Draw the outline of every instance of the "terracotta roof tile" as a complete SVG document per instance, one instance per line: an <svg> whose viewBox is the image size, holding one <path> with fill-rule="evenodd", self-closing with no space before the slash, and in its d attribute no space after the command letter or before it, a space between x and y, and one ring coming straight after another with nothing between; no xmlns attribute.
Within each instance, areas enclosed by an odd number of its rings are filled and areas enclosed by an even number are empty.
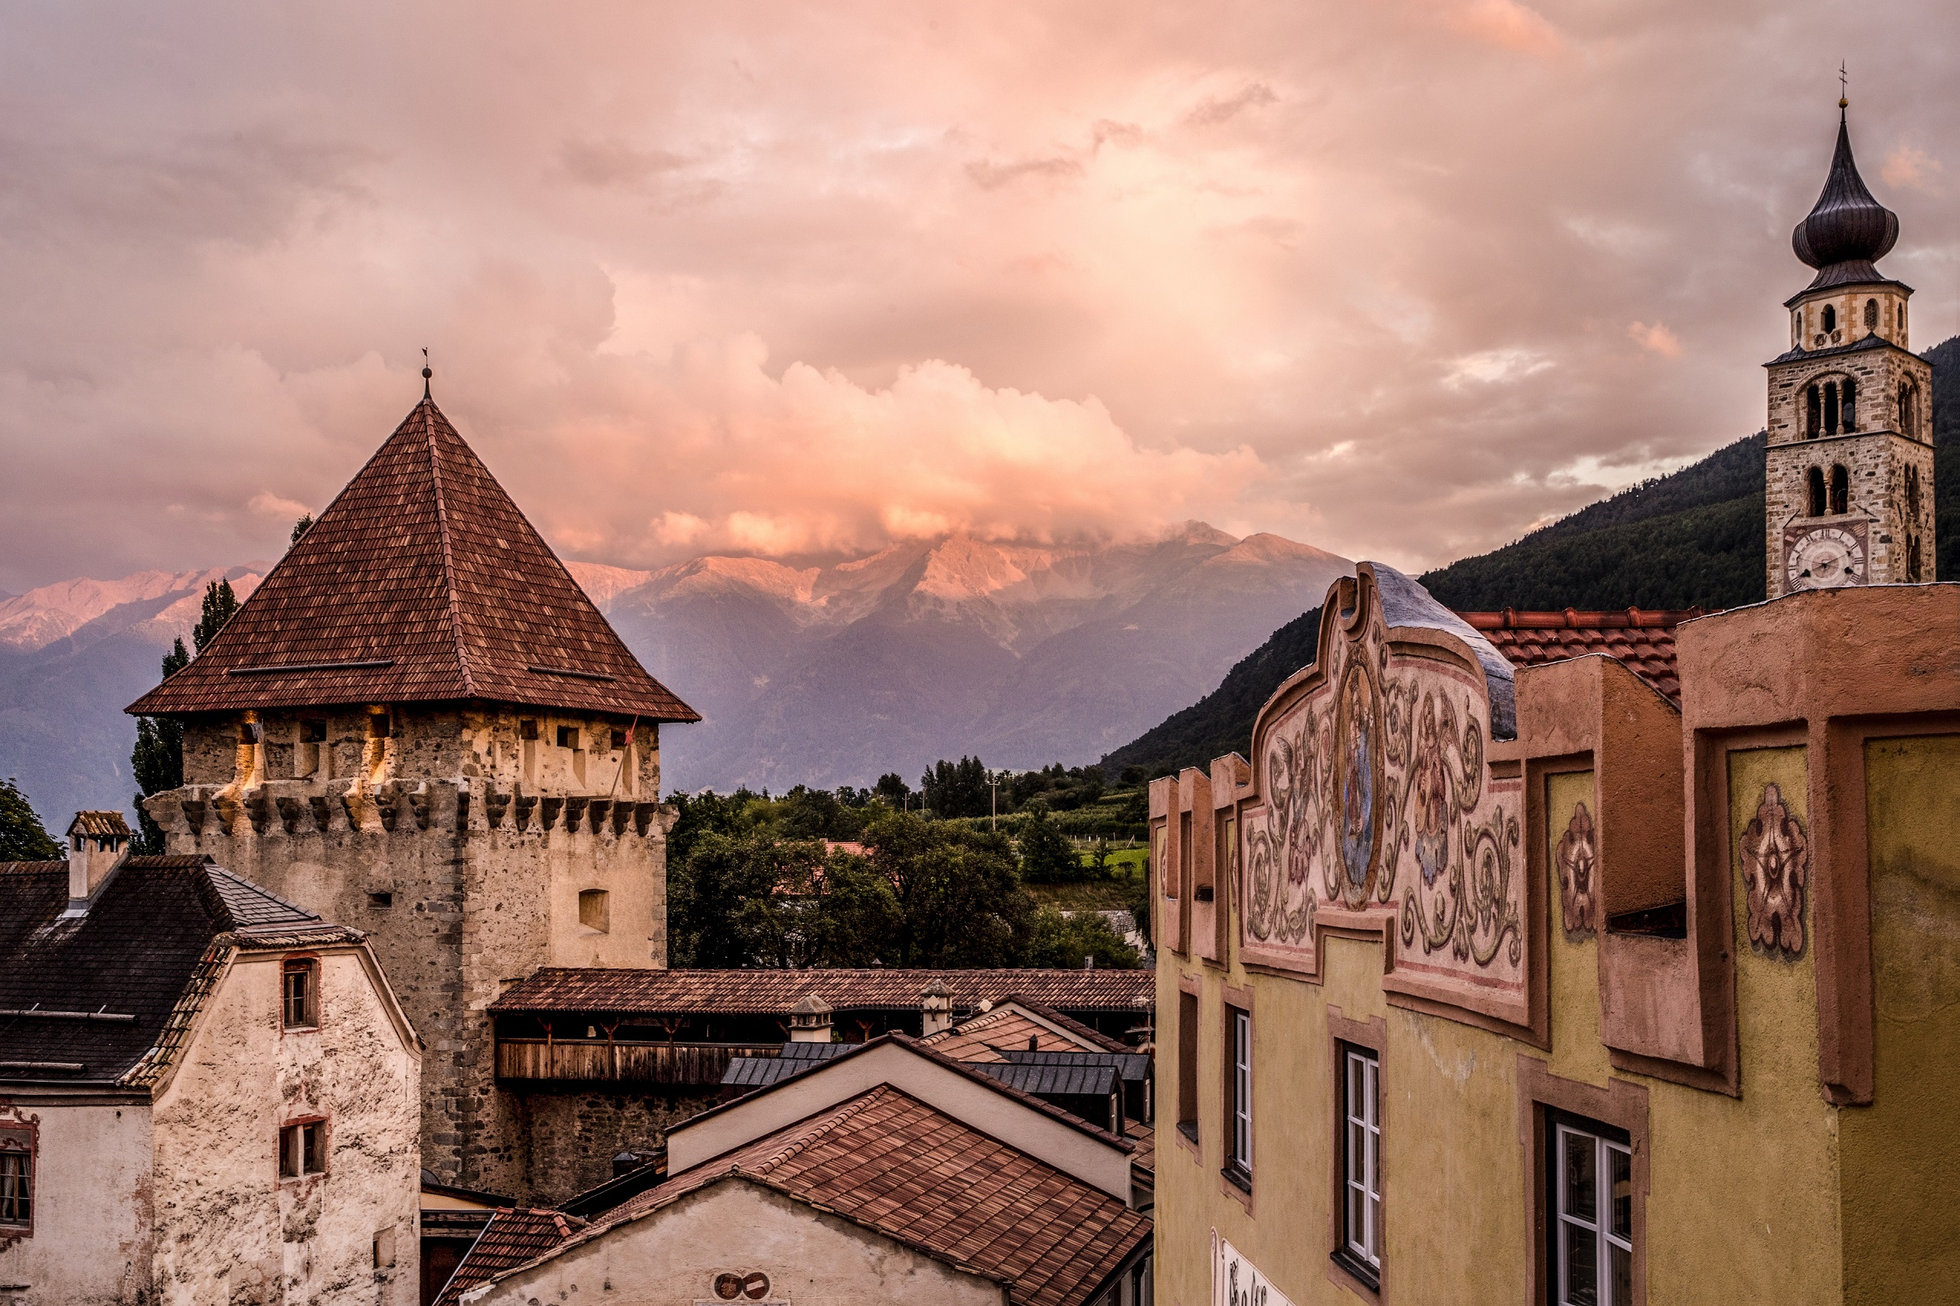
<svg viewBox="0 0 1960 1306"><path fill-rule="evenodd" d="M1674 629L1681 622L1702 615L1702 610L1664 611L1633 609L1609 612L1569 610L1542 612L1507 609L1500 612L1458 613L1469 625L1482 633L1513 666L1530 666L1595 654L1616 658L1671 701L1680 701Z"/></svg>
<svg viewBox="0 0 1960 1306"><path fill-rule="evenodd" d="M152 715L258 708L475 699L666 721L696 721L700 717L645 671L479 459L430 400L422 401L275 567L204 652L127 710Z"/></svg>
<svg viewBox="0 0 1960 1306"><path fill-rule="evenodd" d="M837 1011L917 1008L924 987L936 979L949 987L955 1009L971 1011L983 1001L999 1002L1013 996L1069 1011L1148 1011L1154 1004L1154 972L1148 970L1004 969L935 970L921 969L693 970L543 968L507 989L491 1007L496 1012L582 1011L621 1013L786 1014L799 999L811 993L822 997Z"/></svg>
<svg viewBox="0 0 1960 1306"><path fill-rule="evenodd" d="M587 1227L586 1221L554 1210L537 1208L497 1209L435 1300L435 1306L453 1306L463 1293L503 1271L541 1257Z"/></svg>
<svg viewBox="0 0 1960 1306"><path fill-rule="evenodd" d="M881 1085L854 1099L694 1167L615 1209L573 1241L584 1242L736 1173L1006 1284L1016 1306L1075 1306L1088 1300L1151 1234L1151 1221L1115 1198L888 1086Z"/></svg>

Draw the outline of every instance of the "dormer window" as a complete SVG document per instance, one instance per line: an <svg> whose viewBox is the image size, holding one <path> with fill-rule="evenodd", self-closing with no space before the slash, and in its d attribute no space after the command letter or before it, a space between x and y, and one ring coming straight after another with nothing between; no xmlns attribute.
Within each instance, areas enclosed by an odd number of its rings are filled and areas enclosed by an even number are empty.
<svg viewBox="0 0 1960 1306"><path fill-rule="evenodd" d="M318 1027L318 962L311 958L295 958L284 961L282 971L282 1026L287 1029L310 1029Z"/></svg>

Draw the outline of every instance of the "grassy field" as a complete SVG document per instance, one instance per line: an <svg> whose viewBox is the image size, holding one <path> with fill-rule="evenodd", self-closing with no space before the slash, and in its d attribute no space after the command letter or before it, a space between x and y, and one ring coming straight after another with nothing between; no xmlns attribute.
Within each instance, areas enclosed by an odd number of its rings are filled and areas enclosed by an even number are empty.
<svg viewBox="0 0 1960 1306"><path fill-rule="evenodd" d="M1066 911L1127 909L1134 892L1134 887L1142 873L1141 862L1140 858L1118 868L1113 878L1062 884L1029 884L1028 890L1040 904Z"/></svg>

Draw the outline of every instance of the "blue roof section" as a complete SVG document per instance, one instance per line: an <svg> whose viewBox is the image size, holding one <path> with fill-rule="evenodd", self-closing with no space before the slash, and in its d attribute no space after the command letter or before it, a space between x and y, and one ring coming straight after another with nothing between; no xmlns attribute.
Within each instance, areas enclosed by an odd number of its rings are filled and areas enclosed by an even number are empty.
<svg viewBox="0 0 1960 1306"><path fill-rule="evenodd" d="M1490 732L1493 739L1507 740L1516 738L1516 713L1513 665L1499 653L1489 640L1455 613L1443 606L1420 584L1386 564L1369 562L1361 564L1372 573L1382 606L1385 623L1390 627L1441 630L1459 639L1469 647L1485 673L1490 713Z"/></svg>

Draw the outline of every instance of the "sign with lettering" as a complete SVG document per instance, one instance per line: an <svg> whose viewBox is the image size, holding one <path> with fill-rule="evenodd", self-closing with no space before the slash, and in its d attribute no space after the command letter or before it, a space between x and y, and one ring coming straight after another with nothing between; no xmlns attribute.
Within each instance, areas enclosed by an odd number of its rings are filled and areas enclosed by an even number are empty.
<svg viewBox="0 0 1960 1306"><path fill-rule="evenodd" d="M1213 1250L1213 1265L1212 1306L1294 1306L1290 1299L1273 1287L1269 1279L1237 1249L1214 1230L1212 1234Z"/></svg>

